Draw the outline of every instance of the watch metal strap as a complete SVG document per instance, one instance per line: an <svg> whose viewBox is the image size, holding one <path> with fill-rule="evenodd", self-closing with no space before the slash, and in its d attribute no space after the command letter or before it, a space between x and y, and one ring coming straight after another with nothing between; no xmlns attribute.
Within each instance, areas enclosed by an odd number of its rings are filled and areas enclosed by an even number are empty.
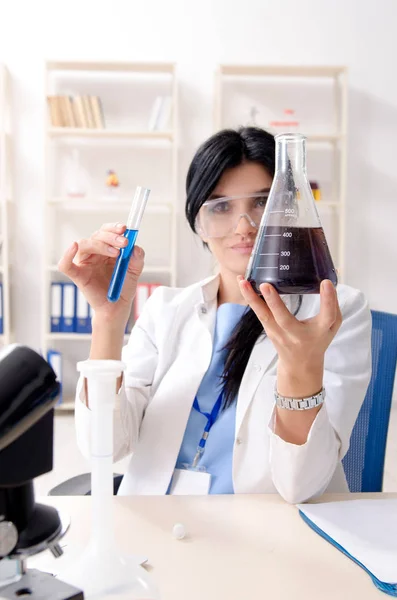
<svg viewBox="0 0 397 600"><path fill-rule="evenodd" d="M307 410L319 406L324 402L325 398L325 389L323 388L318 394L305 398L300 398L300 399L284 397L279 394L275 389L275 395L276 405L281 408L289 410Z"/></svg>

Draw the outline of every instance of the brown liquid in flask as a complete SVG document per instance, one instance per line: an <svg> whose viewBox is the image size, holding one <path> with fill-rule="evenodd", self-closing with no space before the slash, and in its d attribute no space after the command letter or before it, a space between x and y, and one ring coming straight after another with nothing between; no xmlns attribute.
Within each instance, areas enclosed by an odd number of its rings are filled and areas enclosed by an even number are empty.
<svg viewBox="0 0 397 600"><path fill-rule="evenodd" d="M276 171L264 214L246 273L246 279L250 281L257 293L260 294L259 286L263 283L271 283L280 294L306 294L319 293L321 280L328 279L336 286L337 276L321 223L317 211L306 172L306 160L305 137L300 134L281 134L276 137Z"/></svg>
<svg viewBox="0 0 397 600"><path fill-rule="evenodd" d="M319 293L320 286L322 279L330 279L334 285L338 284L335 270L322 228L293 228L273 226L268 226L262 233L262 241L261 252L256 254L252 267L252 273L249 279L255 290L260 294L259 287L262 283L271 283L280 294L304 294Z"/></svg>

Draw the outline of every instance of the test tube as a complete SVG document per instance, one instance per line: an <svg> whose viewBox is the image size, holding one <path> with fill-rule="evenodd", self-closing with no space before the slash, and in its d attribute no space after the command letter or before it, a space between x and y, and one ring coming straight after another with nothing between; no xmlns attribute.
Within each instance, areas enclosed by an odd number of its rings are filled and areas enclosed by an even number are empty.
<svg viewBox="0 0 397 600"><path fill-rule="evenodd" d="M150 190L146 188L138 186L135 192L127 222L127 228L124 235L128 241L128 245L121 249L114 268L111 280L109 285L107 297L110 302L115 302L119 299L127 271L129 262L134 248L140 224L150 192Z"/></svg>

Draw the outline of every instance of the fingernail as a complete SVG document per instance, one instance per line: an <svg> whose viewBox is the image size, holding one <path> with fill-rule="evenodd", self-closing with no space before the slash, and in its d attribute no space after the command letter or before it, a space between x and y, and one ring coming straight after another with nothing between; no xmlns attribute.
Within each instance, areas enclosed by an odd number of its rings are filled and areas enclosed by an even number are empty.
<svg viewBox="0 0 397 600"><path fill-rule="evenodd" d="M143 250L139 247L135 247L134 250L134 254L136 257L137 258L141 258L143 255Z"/></svg>
<svg viewBox="0 0 397 600"><path fill-rule="evenodd" d="M115 228L122 228L123 226L122 224L118 222L118 223L115 224Z"/></svg>
<svg viewBox="0 0 397 600"><path fill-rule="evenodd" d="M76 242L73 242L70 247L69 247L67 251L70 252L73 250L74 250Z"/></svg>
<svg viewBox="0 0 397 600"><path fill-rule="evenodd" d="M108 250L109 254L114 256L118 254L119 252L119 250L113 247L109 247Z"/></svg>
<svg viewBox="0 0 397 600"><path fill-rule="evenodd" d="M239 279L239 284L242 289L246 291L248 291L249 290L251 286L249 282L243 278L242 277L240 281Z"/></svg>
<svg viewBox="0 0 397 600"><path fill-rule="evenodd" d="M264 298L269 299L271 296L272 290L270 285L269 284L265 284L263 287L263 292Z"/></svg>
<svg viewBox="0 0 397 600"><path fill-rule="evenodd" d="M126 238L123 236L117 236L116 241L119 244L125 245L126 242Z"/></svg>
<svg viewBox="0 0 397 600"><path fill-rule="evenodd" d="M321 283L322 291L326 294L331 294L333 291L333 287L332 283L328 280L323 280Z"/></svg>

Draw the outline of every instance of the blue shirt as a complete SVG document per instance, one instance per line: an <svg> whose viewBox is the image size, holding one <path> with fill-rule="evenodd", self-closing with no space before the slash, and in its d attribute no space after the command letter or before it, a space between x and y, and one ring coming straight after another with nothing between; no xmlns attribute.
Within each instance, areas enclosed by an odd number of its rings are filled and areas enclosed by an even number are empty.
<svg viewBox="0 0 397 600"><path fill-rule="evenodd" d="M233 494L232 465L235 434L236 402L226 409L221 410L209 433L206 443L204 452L197 466L205 466L207 472L211 474L210 494ZM211 413L222 388L222 376L227 351L223 348L228 341L233 330L246 310L245 306L236 304L226 303L218 307L216 319L211 363L202 381L197 394L197 398L201 412ZM207 422L207 418L192 407L178 457L176 467L180 468L183 464L192 464L200 440Z"/></svg>

